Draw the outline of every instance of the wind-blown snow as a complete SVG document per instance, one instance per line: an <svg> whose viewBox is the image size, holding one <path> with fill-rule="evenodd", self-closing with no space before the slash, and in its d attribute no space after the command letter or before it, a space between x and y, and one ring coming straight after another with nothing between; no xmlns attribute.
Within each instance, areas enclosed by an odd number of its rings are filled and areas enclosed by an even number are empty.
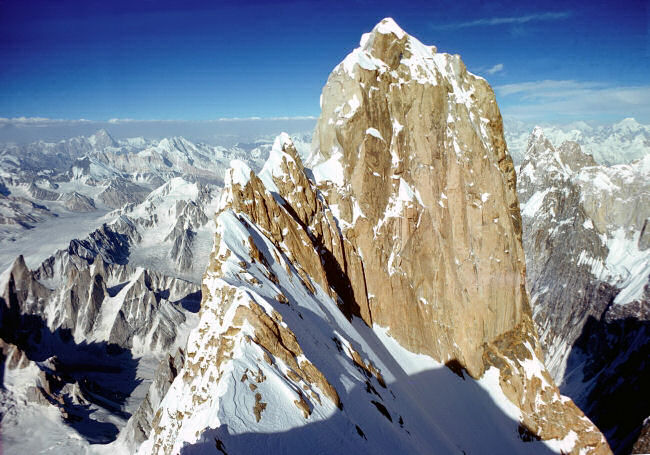
<svg viewBox="0 0 650 455"><path fill-rule="evenodd" d="M391 33L395 34L397 38L401 40L406 34L404 30L399 27L392 18L384 18L375 28L375 30L383 34L387 34Z"/></svg>
<svg viewBox="0 0 650 455"><path fill-rule="evenodd" d="M343 153L336 147L332 152L329 159L313 167L312 170L316 182L319 183L326 181L330 181L339 186L343 186L345 184L344 179L344 171L342 163Z"/></svg>
<svg viewBox="0 0 650 455"><path fill-rule="evenodd" d="M237 159L230 162L231 170L227 173L226 178L226 185L231 184L229 185L237 184L243 187L247 184L250 178L251 169L246 163L241 160Z"/></svg>

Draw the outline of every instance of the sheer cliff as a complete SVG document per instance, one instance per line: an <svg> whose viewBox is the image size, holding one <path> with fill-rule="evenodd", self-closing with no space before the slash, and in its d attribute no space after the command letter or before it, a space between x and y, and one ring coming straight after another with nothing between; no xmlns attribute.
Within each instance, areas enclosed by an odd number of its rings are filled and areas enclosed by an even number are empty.
<svg viewBox="0 0 650 455"><path fill-rule="evenodd" d="M514 169L503 138L502 123L493 92L486 81L468 72L459 57L441 53L408 35L389 18L361 38L360 46L333 70L322 93L322 111L308 163L303 164L287 134L278 137L259 175L239 160L231 163L217 214L217 238L203 282L199 326L190 334L183 364L154 414L150 434L139 453L243 453L255 446L273 453L297 453L317 444L322 453L456 453L460 451L524 453L610 453L603 436L570 399L562 396L544 366L525 287L526 274Z"/></svg>

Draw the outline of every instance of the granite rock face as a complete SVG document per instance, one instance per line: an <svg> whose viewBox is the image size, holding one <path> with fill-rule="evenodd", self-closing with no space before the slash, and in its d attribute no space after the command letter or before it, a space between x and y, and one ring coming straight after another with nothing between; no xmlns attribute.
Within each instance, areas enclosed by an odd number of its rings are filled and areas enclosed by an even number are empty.
<svg viewBox="0 0 650 455"><path fill-rule="evenodd" d="M524 245L528 267L528 278L534 317L544 352L547 366L563 392L572 398L605 433L617 453L627 453L650 410L650 402L646 399L649 374L645 359L650 355L648 316L650 309L650 258L648 225L650 217L650 156L627 165L600 166L574 142L565 142L556 149L539 127L530 135L528 151L520 169L518 183L524 226Z"/></svg>
<svg viewBox="0 0 650 455"><path fill-rule="evenodd" d="M437 414L436 400L426 401L429 392L413 402L412 378L400 385L398 369L409 370L403 359L420 354L419 361L447 366L457 385L471 397L473 384L488 384L487 391L512 411L509 430L482 441L498 450L532 453L547 446L570 453L610 453L602 434L567 397L562 397L545 367L529 305L515 172L504 142L501 117L488 82L467 72L459 57L439 53L406 34L390 19L385 19L361 39L361 46L334 69L323 91L322 108L310 159L305 167L288 135L278 137L259 175L241 162L232 162L217 213L217 238L203 282L200 321L188 340L185 362L156 411L148 438L139 453L175 453L182 449L246 451L246 434L279 452L292 452L292 430L304 431L302 440L317 441L324 453L366 450L372 452L453 453L476 438L445 436L464 430L444 427L451 422ZM467 410L466 421L473 420L472 407L459 397L458 406ZM410 419L431 422L427 429L407 426ZM510 447L509 437L518 431L520 439ZM366 393L352 393L359 385Z"/></svg>
<svg viewBox="0 0 650 455"><path fill-rule="evenodd" d="M323 90L323 111L317 125L313 153L309 163L330 205L338 205L341 219L350 226L345 233L362 256L366 280L351 280L354 286L365 286L372 299L360 312L366 323L390 327L391 334L408 348L443 360L458 359L474 377L483 374L481 345L522 323L529 309L525 287L525 267L514 168L503 139L502 122L493 92L485 80L468 73L459 56L443 55L403 33L382 33L382 25L361 39L361 45L334 70ZM338 167L339 174L331 177L326 171Z"/></svg>

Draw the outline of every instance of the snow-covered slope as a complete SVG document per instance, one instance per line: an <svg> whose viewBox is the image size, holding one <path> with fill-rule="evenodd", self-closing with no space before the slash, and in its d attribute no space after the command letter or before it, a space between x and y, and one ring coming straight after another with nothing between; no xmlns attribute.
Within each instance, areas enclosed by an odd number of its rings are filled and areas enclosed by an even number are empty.
<svg viewBox="0 0 650 455"><path fill-rule="evenodd" d="M319 453L545 453L573 448L575 435L541 444L519 422L522 411L501 392L498 369L489 370L480 380L474 380L460 367L446 366L427 356L407 351L380 326L368 327L358 318L347 320L335 298L301 270L295 260L245 214L236 211L229 205L240 197L237 193L250 194L250 181L261 183L242 162L235 162L223 196L213 258L203 283L205 295L199 324L188 340L186 360L156 412L150 438L140 447L140 453L216 453L215 449L230 453L246 453L254 447L267 453L299 453L318 446ZM275 175L275 189L282 176L282 161L265 165L267 177ZM528 374L545 383L544 374L532 353ZM289 210L289 205L279 193L267 194ZM289 225L288 230L299 229L298 225Z"/></svg>
<svg viewBox="0 0 650 455"><path fill-rule="evenodd" d="M627 118L611 125L591 126L584 122L576 122L565 125L543 125L545 136L554 144L560 144L566 141L573 141L578 143L585 152L592 155L599 164L611 165L616 164L625 164L641 158L650 152L650 125L641 124L632 118ZM505 137L514 161L518 164L522 162L526 155L529 134L533 125L512 119L505 119Z"/></svg>
<svg viewBox="0 0 650 455"><path fill-rule="evenodd" d="M360 47L333 70L323 91L322 110L307 170L288 135L278 136L259 175L241 161L232 161L217 214L217 238L202 285L203 295L199 324L189 337L184 362L156 411L151 430L139 453L245 453L257 450L272 453L392 453L536 453L563 452L610 453L603 436L569 399L561 396L544 366L528 304L514 169L505 147L499 114L490 85L467 72L458 57L439 53L406 34L392 19L385 19L361 39Z"/></svg>
<svg viewBox="0 0 650 455"><path fill-rule="evenodd" d="M178 177L172 179L149 194L141 204L128 204L120 210L113 212L108 216L126 218L136 226L139 233L138 240L130 249L129 263L164 272L173 275L185 278L198 283L208 264L209 253L212 247L215 227L210 215L215 212L219 191L217 187L196 182L192 183Z"/></svg>
<svg viewBox="0 0 650 455"><path fill-rule="evenodd" d="M0 369L0 415L2 419L2 449L8 453L39 453L46 451L73 453L132 453L148 435L154 412L180 367L189 330L196 324L201 294L199 283L206 269L214 240L214 214L224 173L231 158L242 158L258 170L272 145L267 140L226 148L193 143L181 137L152 142L141 138L117 141L104 129L87 138L74 138L54 144L41 142L19 147L10 145L0 147L0 267L7 270L0 279ZM41 430L32 438L31 431L37 427Z"/></svg>
<svg viewBox="0 0 650 455"><path fill-rule="evenodd" d="M533 314L545 352L546 364L563 391L574 399L606 434L615 449L623 454L631 446L643 420L650 412L650 402L640 397L647 396L648 369L642 359L650 355L648 321L650 310L650 154L629 164L601 167L574 142L564 142L556 149L541 128L535 128L529 139L528 151L519 171L518 190L521 203L529 287L532 299Z"/></svg>

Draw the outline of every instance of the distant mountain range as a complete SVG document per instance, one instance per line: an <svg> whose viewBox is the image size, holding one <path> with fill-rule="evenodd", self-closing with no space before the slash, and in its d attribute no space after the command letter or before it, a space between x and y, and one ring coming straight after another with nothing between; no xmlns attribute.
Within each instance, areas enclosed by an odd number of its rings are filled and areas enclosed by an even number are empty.
<svg viewBox="0 0 650 455"><path fill-rule="evenodd" d="M650 125L641 124L633 118L627 118L611 125L591 126L585 122L576 122L564 125L548 125L542 124L545 136L554 144L560 144L565 141L574 141L579 144L584 153L591 154L598 164L609 165L628 163L650 153ZM526 153L530 132L536 125L513 119L505 118L505 135L511 156L516 164L522 163Z"/></svg>
<svg viewBox="0 0 650 455"><path fill-rule="evenodd" d="M519 169L517 186L523 223L523 243L526 254L527 278L534 318L545 354L545 363L564 394L572 398L606 435L616 453L629 453L650 408L647 386L650 382L650 366L647 361L650 352L650 153L630 164L599 165L574 142L552 143L541 128L535 128L529 138L526 156Z"/></svg>

